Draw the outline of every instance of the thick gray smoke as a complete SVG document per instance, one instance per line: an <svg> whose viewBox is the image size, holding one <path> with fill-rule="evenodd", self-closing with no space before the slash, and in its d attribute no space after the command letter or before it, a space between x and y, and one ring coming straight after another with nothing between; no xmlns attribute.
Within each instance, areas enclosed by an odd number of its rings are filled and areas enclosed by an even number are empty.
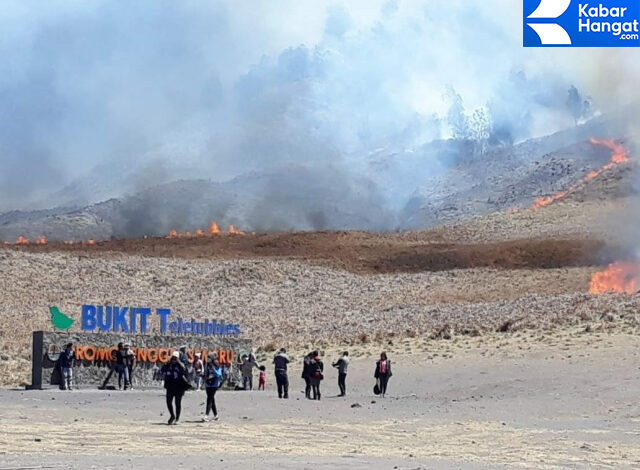
<svg viewBox="0 0 640 470"><path fill-rule="evenodd" d="M506 145L571 126L594 111L618 106L628 98L630 77L603 78L601 55L587 50L529 50L521 48L521 5L511 0L493 0L484 2L408 0L254 1L250 9L235 0L199 1L102 1L88 2L7 0L0 11L0 210L52 207L57 204L80 205L141 192L123 228L148 212L144 191L158 184L197 178L234 187L233 178L251 175L246 200L222 200L219 207L206 210L233 219L234 205L252 206L243 213L262 214L255 225L324 228L335 205L321 203L327 196L314 188L316 201L304 199L304 187L288 192L287 172L328 185L330 194L356 195L352 202L371 220L393 221L387 211L402 206L419 180L441 171L457 157L425 149L435 140L454 138L489 145ZM606 57L608 70L628 68L639 54L627 52ZM183 206L176 213L207 215L201 209ZM590 109L581 109L569 93L570 87ZM171 219L166 212L157 219Z"/></svg>

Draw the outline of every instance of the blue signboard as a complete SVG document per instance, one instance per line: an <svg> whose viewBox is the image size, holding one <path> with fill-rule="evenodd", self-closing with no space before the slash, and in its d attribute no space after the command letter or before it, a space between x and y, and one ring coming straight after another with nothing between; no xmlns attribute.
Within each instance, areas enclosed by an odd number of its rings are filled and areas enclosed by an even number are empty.
<svg viewBox="0 0 640 470"><path fill-rule="evenodd" d="M140 307L84 304L82 308L82 331L110 331L131 333L135 332L144 333L148 332L149 324L149 318L153 311L150 307ZM228 323L217 320L210 320L198 321L194 319L186 320L180 317L173 319L171 309L167 308L157 308L154 313L159 317L160 325L160 333L200 335L206 336L217 335L241 335L240 325L236 323Z"/></svg>

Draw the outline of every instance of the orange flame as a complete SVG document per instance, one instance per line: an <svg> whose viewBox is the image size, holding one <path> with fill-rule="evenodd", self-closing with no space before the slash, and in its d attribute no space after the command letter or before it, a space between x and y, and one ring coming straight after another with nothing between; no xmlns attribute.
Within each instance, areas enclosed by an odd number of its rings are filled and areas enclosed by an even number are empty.
<svg viewBox="0 0 640 470"><path fill-rule="evenodd" d="M96 243L97 242L93 239L88 239L86 242L86 244L92 246L90 245L95 245Z"/></svg>
<svg viewBox="0 0 640 470"><path fill-rule="evenodd" d="M618 262L609 265L606 270L592 274L591 281L589 287L589 293L595 294L614 293L636 294L640 289L640 263L636 262Z"/></svg>
<svg viewBox="0 0 640 470"><path fill-rule="evenodd" d="M220 230L218 224L215 222L217 221L211 221L208 233L211 235L216 235L220 233Z"/></svg>
<svg viewBox="0 0 640 470"><path fill-rule="evenodd" d="M207 235L218 235L222 233L220 228L216 221L211 221L208 231L205 234L205 231L201 229L197 229L193 234L191 231L182 232L182 233L175 230L171 230L167 236L167 238L176 238L187 237L187 238L195 236L200 237ZM228 234L241 235L245 235L245 232L238 229L233 225L229 225L227 232Z"/></svg>
<svg viewBox="0 0 640 470"><path fill-rule="evenodd" d="M612 151L612 155L610 161L597 170L590 171L586 176L581 179L574 185L565 191L560 191L550 196L537 197L534 202L531 208L534 210L538 210L549 205L558 200L563 198L572 193L577 189L579 185L595 178L603 173L619 164L625 163L629 161L629 157L627 152L623 146L610 139L601 139L591 138L589 142L593 145L600 145L608 147Z"/></svg>
<svg viewBox="0 0 640 470"><path fill-rule="evenodd" d="M244 232L239 230L234 227L234 225L229 225L228 229L228 233L231 234L240 235L244 235Z"/></svg>
<svg viewBox="0 0 640 470"><path fill-rule="evenodd" d="M47 242L47 240L45 236L39 236L36 242L37 245L45 245Z"/></svg>
<svg viewBox="0 0 640 470"><path fill-rule="evenodd" d="M615 163L615 164L627 162L629 161L629 157L627 152L625 148L621 145L610 139L601 139L591 138L590 143L594 145L601 145L607 147L612 151L612 155L610 163Z"/></svg>
<svg viewBox="0 0 640 470"><path fill-rule="evenodd" d="M15 245L27 245L31 242L26 237L20 236L16 239Z"/></svg>

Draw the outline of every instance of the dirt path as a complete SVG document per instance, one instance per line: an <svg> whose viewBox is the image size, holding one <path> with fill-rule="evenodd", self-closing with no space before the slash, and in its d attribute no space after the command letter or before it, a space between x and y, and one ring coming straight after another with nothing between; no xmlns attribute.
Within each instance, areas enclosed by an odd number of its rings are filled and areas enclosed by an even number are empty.
<svg viewBox="0 0 640 470"><path fill-rule="evenodd" d="M209 468L212 461L223 460L222 468L253 468L262 467L301 468L305 463L311 468L491 468L638 468L640 464L640 387L639 356L640 336L621 334L575 338L568 332L531 345L525 354L521 339L483 341L449 348L448 359L437 353L396 356L390 396L384 399L371 396L372 359L355 359L348 380L350 392L348 399L335 398L334 371L328 371L323 402L308 402L301 397L298 371L292 371L292 400L278 400L272 392L221 392L218 402L222 418L218 423L198 423L205 394L187 394L181 426L167 426L161 391L107 392L84 390L72 393L55 391L35 392L0 391L3 431L0 437L0 467L73 464L72 468L104 467L113 468L157 468L158 461L188 468Z"/></svg>

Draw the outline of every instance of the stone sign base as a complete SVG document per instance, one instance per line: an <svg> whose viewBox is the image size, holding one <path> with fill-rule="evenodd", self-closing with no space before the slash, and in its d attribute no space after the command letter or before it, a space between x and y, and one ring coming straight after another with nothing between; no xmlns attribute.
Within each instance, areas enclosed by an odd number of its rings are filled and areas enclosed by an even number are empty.
<svg viewBox="0 0 640 470"><path fill-rule="evenodd" d="M132 375L132 386L137 387L163 387L163 382L156 379L156 373L162 365L168 361L172 352L186 346L189 359L193 360L196 353L200 353L205 362L208 353L217 352L220 361L228 367L229 379L225 386L233 388L241 382L237 363L242 354L251 352L251 340L228 336L168 336L133 334L101 333L78 333L33 331L32 380L31 389L40 389L61 384L60 372L56 365L60 352L64 350L66 344L72 343L76 357L73 367L73 386L81 388L118 387L118 374L115 367L114 354L118 343L129 344L136 357L136 361Z"/></svg>

